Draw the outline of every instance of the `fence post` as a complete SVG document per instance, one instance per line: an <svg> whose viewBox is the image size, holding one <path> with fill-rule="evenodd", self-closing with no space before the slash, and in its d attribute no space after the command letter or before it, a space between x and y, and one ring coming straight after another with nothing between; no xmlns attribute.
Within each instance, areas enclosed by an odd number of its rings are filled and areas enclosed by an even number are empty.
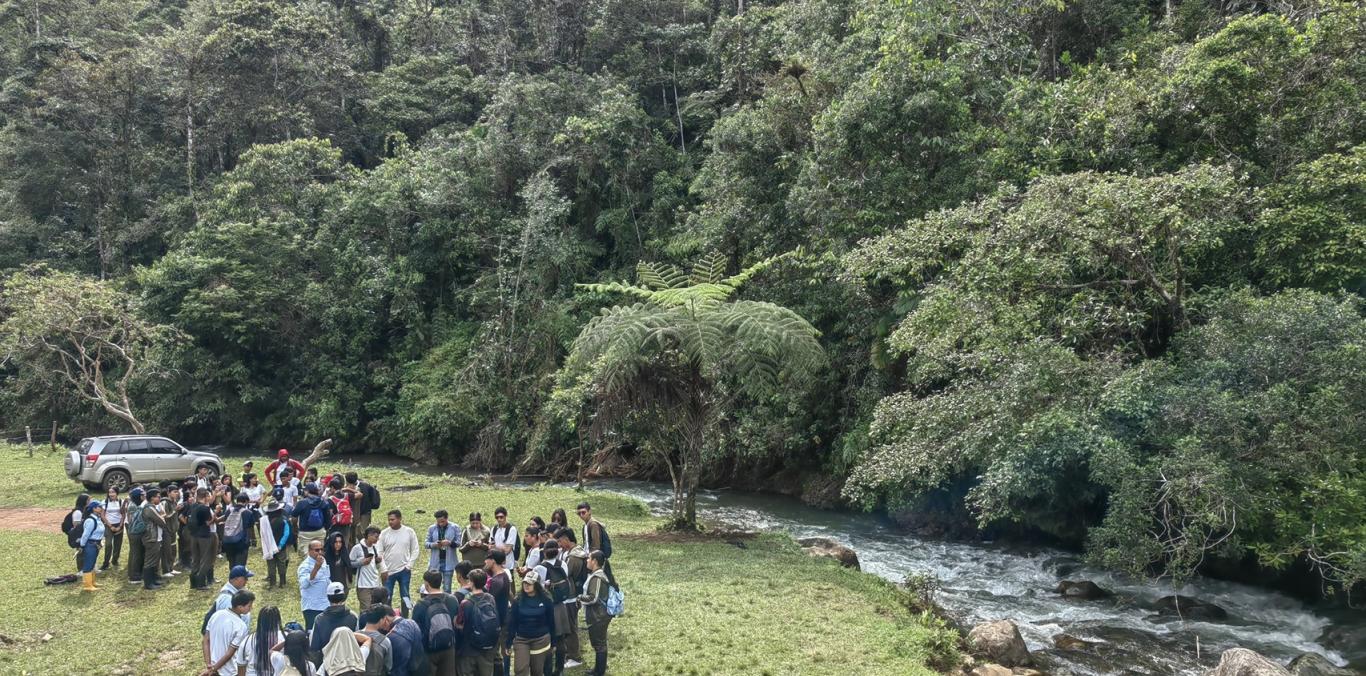
<svg viewBox="0 0 1366 676"><path fill-rule="evenodd" d="M31 426L25 426L28 453L28 457L33 458L33 446L32 439Z"/></svg>
<svg viewBox="0 0 1366 676"><path fill-rule="evenodd" d="M50 453L55 452L56 448L56 443L57 423L54 419L51 424L50 445Z"/></svg>

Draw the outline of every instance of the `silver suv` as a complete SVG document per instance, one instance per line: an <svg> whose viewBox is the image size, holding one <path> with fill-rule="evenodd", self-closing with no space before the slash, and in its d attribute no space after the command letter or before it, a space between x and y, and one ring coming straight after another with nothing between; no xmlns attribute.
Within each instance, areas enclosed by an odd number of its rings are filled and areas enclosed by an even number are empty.
<svg viewBox="0 0 1366 676"><path fill-rule="evenodd" d="M115 488L125 492L133 483L146 483L169 479L184 479L197 473L199 467L206 466L213 477L223 473L225 465L217 454L188 450L168 438L148 435L118 435L85 438L65 458L65 471L70 478L83 484L92 490Z"/></svg>

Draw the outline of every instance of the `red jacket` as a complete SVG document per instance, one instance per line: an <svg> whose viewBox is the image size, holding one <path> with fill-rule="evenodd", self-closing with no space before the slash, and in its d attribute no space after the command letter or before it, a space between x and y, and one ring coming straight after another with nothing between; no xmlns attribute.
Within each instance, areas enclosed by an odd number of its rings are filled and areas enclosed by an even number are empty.
<svg viewBox="0 0 1366 676"><path fill-rule="evenodd" d="M269 464L265 470L265 477L268 484L276 484L276 472L284 467L292 468L296 477L302 481L305 473L305 469L302 463L291 459L277 460Z"/></svg>

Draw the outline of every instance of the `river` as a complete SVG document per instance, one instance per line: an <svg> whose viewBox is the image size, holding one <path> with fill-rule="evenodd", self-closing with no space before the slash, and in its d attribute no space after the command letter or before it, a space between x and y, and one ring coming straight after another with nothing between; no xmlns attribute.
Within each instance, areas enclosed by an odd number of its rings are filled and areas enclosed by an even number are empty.
<svg viewBox="0 0 1366 676"><path fill-rule="evenodd" d="M1041 547L1024 548L920 538L900 532L893 524L869 514L817 509L785 496L710 489L699 494L699 514L703 520L741 529L764 532L785 531L796 537L829 537L856 550L864 571L899 583L908 575L930 575L940 581L936 601L966 626L989 620L1010 619L1016 622L1031 651L1038 651L1043 664L1052 674L1200 674L1216 663L1222 650L1237 646L1249 648L1284 663L1304 652L1318 653L1341 666L1348 656L1319 644L1320 636L1333 625L1366 625L1361 615L1333 617L1283 593L1241 584L1203 578L1179 588L1084 567L1075 554ZM1182 594L1218 604L1229 612L1229 620L1219 622L1181 622L1149 610L1154 600L1172 594ZM659 512L666 512L673 494L669 485L639 481L601 480L592 482L588 488L628 495L642 500ZM1115 593L1112 599L1097 601L1068 600L1054 593L1062 570L1072 580L1090 580ZM1099 644L1084 651L1053 650L1055 636L1063 633Z"/></svg>

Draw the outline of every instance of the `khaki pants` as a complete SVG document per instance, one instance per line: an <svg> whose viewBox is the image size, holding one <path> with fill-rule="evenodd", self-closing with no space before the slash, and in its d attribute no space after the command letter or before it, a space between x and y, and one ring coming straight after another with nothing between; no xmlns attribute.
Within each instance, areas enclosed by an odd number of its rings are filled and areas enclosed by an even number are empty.
<svg viewBox="0 0 1366 676"><path fill-rule="evenodd" d="M496 663L501 668L501 662L496 647L470 656L458 656L457 661L457 670L460 676L494 676Z"/></svg>
<svg viewBox="0 0 1366 676"><path fill-rule="evenodd" d="M359 607L362 612L368 608L371 604L372 594L375 588L365 587L367 588L357 587L356 591Z"/></svg>
<svg viewBox="0 0 1366 676"><path fill-rule="evenodd" d="M428 652L428 658L432 669L431 676L457 676L456 663L457 663L454 648L449 648L439 652Z"/></svg>
<svg viewBox="0 0 1366 676"><path fill-rule="evenodd" d="M552 655L550 647L550 637L546 635L535 639L526 639L519 637L514 639L513 648L515 672L516 676L544 676L546 663Z"/></svg>
<svg viewBox="0 0 1366 676"><path fill-rule="evenodd" d="M356 515L354 523L354 538L358 540L363 538L365 531L371 524L372 514L368 513L363 515Z"/></svg>
<svg viewBox="0 0 1366 676"><path fill-rule="evenodd" d="M142 575L142 581L145 587L149 587L160 582L159 570L162 562L162 541L143 541L144 563Z"/></svg>

